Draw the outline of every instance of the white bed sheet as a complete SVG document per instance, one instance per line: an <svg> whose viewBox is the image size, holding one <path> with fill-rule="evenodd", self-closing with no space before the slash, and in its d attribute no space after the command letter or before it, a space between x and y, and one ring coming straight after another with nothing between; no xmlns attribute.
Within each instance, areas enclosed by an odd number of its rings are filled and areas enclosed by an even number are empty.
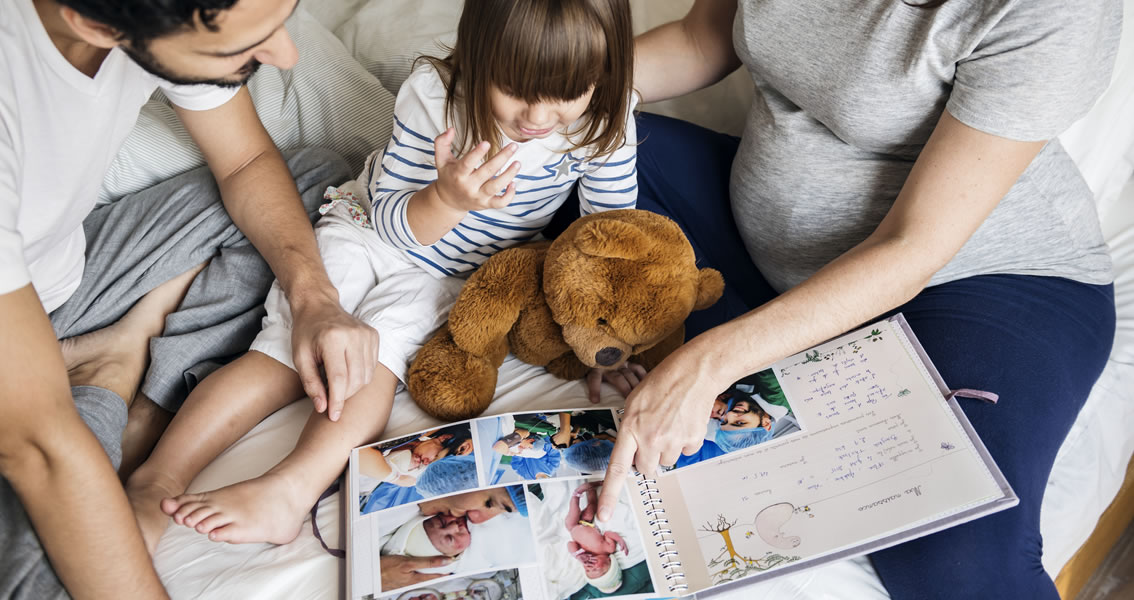
<svg viewBox="0 0 1134 600"><path fill-rule="evenodd" d="M1118 80L1098 110L1065 136L1065 144L1081 164L1099 198L1101 216L1115 260L1119 330L1110 361L1060 451L1047 490L1040 522L1045 542L1044 566L1054 576L1086 538L1121 484L1134 444L1128 424L1134 416L1134 180L1129 180L1134 158L1134 112L1128 107L1134 91L1133 18L1128 20ZM327 554L313 536L308 522L295 542L282 546L258 544L236 546L214 543L186 528L170 526L155 552L155 565L173 598L295 599L333 599L342 597L344 569L342 561ZM300 401L271 416L208 467L192 484L191 491L208 490L261 474L290 451L310 411L309 402ZM728 598L765 598L805 600L844 598L871 600L888 597L867 559L861 557L721 595ZM536 368L509 360L502 370L497 398L487 414L581 406L586 403L582 383L558 381ZM372 4L411 5L418 0L311 0L304 6L328 28L342 32L357 11ZM437 425L403 394L398 397L386 435L392 437ZM697 120L697 114L728 115L719 100L724 97L742 98L734 82L717 91L665 110ZM337 495L321 503L318 520L325 539L334 547L343 547L341 504ZM690 0L635 2L635 9L652 11L639 25L648 26L681 11ZM603 406L617 406L622 400L608 389L603 398ZM734 129L735 122L714 123L719 129ZM1127 16L1134 15L1134 0L1126 0ZM370 35L381 36L387 32L371 29ZM734 101L734 115L743 108Z"/></svg>

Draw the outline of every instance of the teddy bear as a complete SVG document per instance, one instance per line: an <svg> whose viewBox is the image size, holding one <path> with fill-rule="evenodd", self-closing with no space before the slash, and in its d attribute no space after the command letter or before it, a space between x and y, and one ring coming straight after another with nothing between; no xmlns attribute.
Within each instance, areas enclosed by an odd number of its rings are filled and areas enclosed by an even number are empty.
<svg viewBox="0 0 1134 600"><path fill-rule="evenodd" d="M498 369L509 352L526 363L545 367L549 373L566 380L582 379L591 369L616 370L630 361L651 369L684 342L684 321L691 311L710 307L723 293L724 280L718 270L696 267L694 251L679 227L667 217L643 210L625 209L591 214L574 221L556 240L527 243L496 253L468 278L445 324L421 348L410 367L406 383L412 397L426 413L450 422L475 417L488 407L495 393Z"/></svg>

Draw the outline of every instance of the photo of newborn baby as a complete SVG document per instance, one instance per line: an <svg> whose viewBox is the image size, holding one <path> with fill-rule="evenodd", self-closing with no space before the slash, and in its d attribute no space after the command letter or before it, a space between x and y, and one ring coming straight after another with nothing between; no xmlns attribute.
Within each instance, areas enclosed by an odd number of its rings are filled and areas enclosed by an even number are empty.
<svg viewBox="0 0 1134 600"><path fill-rule="evenodd" d="M468 492L424 501L387 510L378 514L377 564L375 572L380 575L379 587L384 592L391 592L420 582L420 578L412 576L414 572L458 576L532 564L535 548L524 490L517 485ZM426 563L438 565L425 568L417 568Z"/></svg>
<svg viewBox="0 0 1134 600"><path fill-rule="evenodd" d="M597 520L596 513L601 481L575 479L528 484L529 503L539 551L541 569L549 598L556 600L578 600L652 593L654 589L645 555L645 548L625 492L608 523Z"/></svg>

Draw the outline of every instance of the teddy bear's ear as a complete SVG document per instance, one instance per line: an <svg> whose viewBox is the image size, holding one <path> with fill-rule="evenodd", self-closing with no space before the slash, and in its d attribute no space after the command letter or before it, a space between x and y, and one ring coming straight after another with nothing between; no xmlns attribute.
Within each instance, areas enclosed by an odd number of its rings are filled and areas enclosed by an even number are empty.
<svg viewBox="0 0 1134 600"><path fill-rule="evenodd" d="M697 296L693 310L701 310L707 308L713 304L722 296L724 288L724 283L722 275L717 270L709 268L703 268L699 270Z"/></svg>
<svg viewBox="0 0 1134 600"><path fill-rule="evenodd" d="M575 245L582 252L588 255L602 258L639 259L643 257L650 246L650 237L638 227L627 222L610 219L601 219L585 224L575 238Z"/></svg>

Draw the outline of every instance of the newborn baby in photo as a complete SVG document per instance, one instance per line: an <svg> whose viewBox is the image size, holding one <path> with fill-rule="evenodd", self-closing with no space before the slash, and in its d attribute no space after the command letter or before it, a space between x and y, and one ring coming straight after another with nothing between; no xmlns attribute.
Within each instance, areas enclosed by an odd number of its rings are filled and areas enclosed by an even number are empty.
<svg viewBox="0 0 1134 600"><path fill-rule="evenodd" d="M399 527L382 547L381 554L386 556L391 554L417 557L429 557L440 556L457 557L471 544L471 537L465 517L456 517L442 513L429 517L414 518Z"/></svg>
<svg viewBox="0 0 1134 600"><path fill-rule="evenodd" d="M569 553L582 563L587 581L605 593L610 593L618 589L622 582L622 562L628 549L624 540L618 533L611 531L604 532L594 523L597 510L599 482L589 482L581 485L574 491L565 520L565 525L572 539L568 544ZM586 499L586 506L581 506L584 495Z"/></svg>

